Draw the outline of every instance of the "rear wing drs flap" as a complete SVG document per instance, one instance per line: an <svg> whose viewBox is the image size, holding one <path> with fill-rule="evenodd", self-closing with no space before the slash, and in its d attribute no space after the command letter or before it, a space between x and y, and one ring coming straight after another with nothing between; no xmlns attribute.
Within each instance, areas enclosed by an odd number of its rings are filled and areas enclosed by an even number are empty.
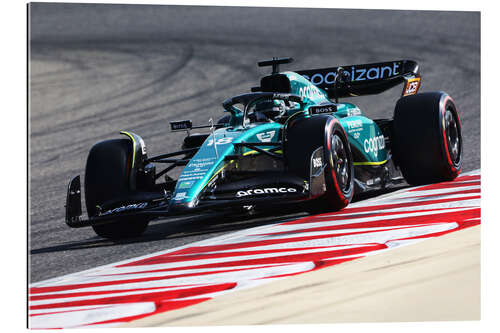
<svg viewBox="0 0 500 333"><path fill-rule="evenodd" d="M326 91L330 98L349 97L381 93L404 82L402 96L415 94L420 87L421 79L419 72L419 66L415 61L409 60L399 60L388 62L365 64L334 67L326 68L295 71L296 73L301 75L318 87ZM349 75L349 82L338 84L335 90L335 81L339 68L343 68Z"/></svg>

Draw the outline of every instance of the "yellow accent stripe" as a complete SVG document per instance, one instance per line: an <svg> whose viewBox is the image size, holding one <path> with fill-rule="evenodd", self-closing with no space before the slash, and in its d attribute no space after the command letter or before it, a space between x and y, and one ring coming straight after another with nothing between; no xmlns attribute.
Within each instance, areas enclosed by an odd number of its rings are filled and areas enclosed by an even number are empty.
<svg viewBox="0 0 500 333"><path fill-rule="evenodd" d="M206 184L207 184L219 173L227 166L233 163L234 162L233 160L228 163L223 165L220 169L216 171L212 177L208 180ZM250 150L242 154L244 156L246 156L252 154L261 153L259 152L254 150ZM281 150L279 150L275 152L277 153L278 152L282 153ZM267 149L263 149L265 150L269 150L269 148Z"/></svg>
<svg viewBox="0 0 500 333"><path fill-rule="evenodd" d="M353 165L381 165L387 162L387 160L383 160L385 161L375 162L353 162Z"/></svg>
<svg viewBox="0 0 500 333"><path fill-rule="evenodd" d="M218 170L214 173L214 175L202 186L206 186L206 184L207 184L219 173L228 165L234 162L232 161L228 162L230 163L224 165Z"/></svg>
<svg viewBox="0 0 500 333"><path fill-rule="evenodd" d="M248 151L242 154L244 156L248 156L246 155L261 153L255 150L251 150L249 151ZM275 153L280 154L282 154L282 151L281 150L277 150L276 152L275 150ZM262 149L267 151L273 148L264 148L266 149Z"/></svg>
<svg viewBox="0 0 500 333"><path fill-rule="evenodd" d="M134 168L135 158L136 147L136 143L132 135L129 133L125 131L121 131L120 134L123 134L127 136L132 140L133 144L133 148L132 165L132 169Z"/></svg>
<svg viewBox="0 0 500 333"><path fill-rule="evenodd" d="M219 173L227 166L233 163L235 161L233 160L226 164L225 164L215 172L213 176L207 181L207 184ZM254 154L258 152L256 151L249 151L245 153L242 155L244 156L251 154Z"/></svg>

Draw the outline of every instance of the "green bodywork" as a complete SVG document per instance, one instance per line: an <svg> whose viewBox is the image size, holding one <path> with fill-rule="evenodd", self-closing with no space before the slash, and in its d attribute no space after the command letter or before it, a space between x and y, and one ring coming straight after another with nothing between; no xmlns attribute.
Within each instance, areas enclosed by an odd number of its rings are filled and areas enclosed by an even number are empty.
<svg viewBox="0 0 500 333"><path fill-rule="evenodd" d="M196 206L198 196L212 179L218 176L228 162L224 158L228 155L248 153L252 149L242 148L236 152L233 144L243 142L250 143L273 142L282 141L279 134L284 125L276 122L243 124L243 115L241 110L232 108L230 112L232 116L229 127L221 128L214 131L203 144L181 173L170 203L170 208ZM385 163L387 159L387 153L384 142L384 137L379 127L370 119L364 116L361 110L352 103L338 103L336 112L331 115L337 118L345 131L355 156L354 165L380 165ZM327 97L327 93L297 73L291 72L280 73L287 76L290 82L291 94L299 95L304 98L304 106L289 111L289 116L298 112L302 113L306 117L310 116L308 111L309 107L333 102Z"/></svg>

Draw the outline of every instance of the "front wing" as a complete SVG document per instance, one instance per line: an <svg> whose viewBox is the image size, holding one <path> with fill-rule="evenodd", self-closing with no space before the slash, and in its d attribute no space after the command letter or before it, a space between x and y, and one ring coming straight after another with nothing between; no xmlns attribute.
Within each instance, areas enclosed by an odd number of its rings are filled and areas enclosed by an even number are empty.
<svg viewBox="0 0 500 333"><path fill-rule="evenodd" d="M283 190L291 187L270 186L253 186L254 189L241 190L230 196L226 195L202 197L195 205L173 210L169 208L169 203L173 199L170 192L146 193L136 193L133 197L123 198L114 201L120 203L114 206L104 205L107 209L88 219L82 219L81 189L80 176L75 177L69 182L65 209L66 213L65 223L72 228L77 228L112 223L122 219L127 219L131 217L147 217L153 218L195 214L204 211L228 210L248 206L256 206L263 208L274 206L291 204L311 200L323 194L324 184L323 172L325 165L320 168L313 168L309 180L305 181L302 188L295 187L295 191Z"/></svg>

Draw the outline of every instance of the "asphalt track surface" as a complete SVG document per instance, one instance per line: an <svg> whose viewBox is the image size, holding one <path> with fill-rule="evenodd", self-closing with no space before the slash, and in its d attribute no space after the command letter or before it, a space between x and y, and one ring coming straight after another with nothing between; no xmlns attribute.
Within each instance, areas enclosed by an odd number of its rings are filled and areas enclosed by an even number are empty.
<svg viewBox="0 0 500 333"><path fill-rule="evenodd" d="M29 149L29 235L30 283L186 244L232 231L305 215L301 212L290 215L246 218L206 216L154 221L142 237L114 243L97 237L90 228L70 229L64 223L64 204L67 184L72 175L83 174L88 151L97 141L119 137L119 130L135 131L145 139L150 156L180 148L183 133L169 133L169 121L189 118L198 124L207 123L209 118L218 119L222 114L221 102L227 97L249 91L268 70L256 67L257 61L277 56L292 56L297 60L286 69L294 70L402 59L414 59L420 64L423 77L422 91L444 90L453 97L460 111L464 143L464 172L480 168L480 17L478 12L448 12L212 7L52 4L34 4L30 6ZM396 88L381 95L351 99L368 115L375 118L390 117L401 89Z"/></svg>

